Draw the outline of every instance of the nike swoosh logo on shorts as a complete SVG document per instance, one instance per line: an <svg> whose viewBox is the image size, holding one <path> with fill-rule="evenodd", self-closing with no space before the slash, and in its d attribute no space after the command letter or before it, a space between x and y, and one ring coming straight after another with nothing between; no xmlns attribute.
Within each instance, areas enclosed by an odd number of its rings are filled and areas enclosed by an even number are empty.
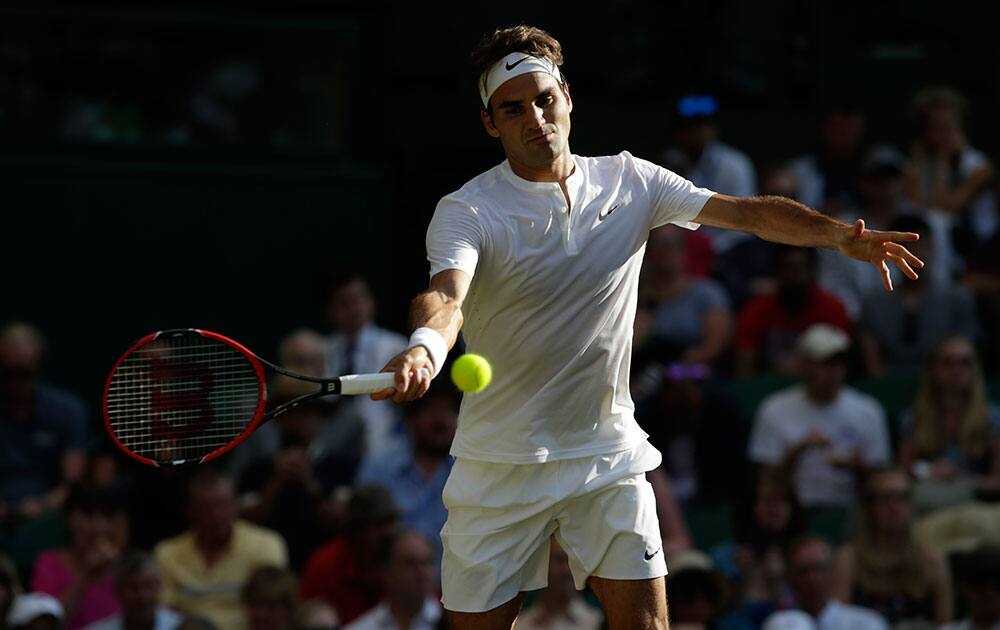
<svg viewBox="0 0 1000 630"><path fill-rule="evenodd" d="M646 561L650 560L658 554L662 548L661 546L660 548L658 548L651 554L647 552L644 552L644 557Z"/></svg>
<svg viewBox="0 0 1000 630"><path fill-rule="evenodd" d="M532 57L528 56L527 56L517 61L512 64L508 62L505 65L507 71L511 71L516 66L530 58Z"/></svg>
<svg viewBox="0 0 1000 630"><path fill-rule="evenodd" d="M599 214L599 221L602 221L619 207L621 204L620 202L609 209Z"/></svg>

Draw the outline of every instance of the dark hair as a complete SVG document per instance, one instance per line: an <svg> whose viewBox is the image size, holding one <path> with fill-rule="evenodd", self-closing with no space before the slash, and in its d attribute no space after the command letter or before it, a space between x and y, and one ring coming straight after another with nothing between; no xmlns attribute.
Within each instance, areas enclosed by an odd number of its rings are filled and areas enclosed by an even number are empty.
<svg viewBox="0 0 1000 630"><path fill-rule="evenodd" d="M558 66L562 66L563 58L561 44L549 33L539 28L520 24L495 31L483 37L471 53L471 60L478 92L479 80L496 63L510 53L521 52L540 58L545 58ZM566 85L565 76L562 85Z"/></svg>
<svg viewBox="0 0 1000 630"><path fill-rule="evenodd" d="M261 598L280 599L287 607L289 611L293 616L297 614L299 605L297 580L295 574L288 570L274 566L263 566L256 569L248 578L241 591L241 599L246 606Z"/></svg>
<svg viewBox="0 0 1000 630"><path fill-rule="evenodd" d="M791 538L784 547L784 556L786 560L786 566L790 566L790 561L794 554L803 546L817 542L824 543L831 552L831 556L833 547L830 541L821 535L814 533L808 532Z"/></svg>
<svg viewBox="0 0 1000 630"><path fill-rule="evenodd" d="M392 495L386 488L375 484L356 486L348 502L346 520L344 528L347 533L353 533L372 525L388 522L396 522L399 517L399 512Z"/></svg>
<svg viewBox="0 0 1000 630"><path fill-rule="evenodd" d="M389 534L384 542L380 547L375 560L378 566L383 567L388 566L393 560L397 552L397 548L400 542L404 537L411 536L415 536L421 539L430 547L432 544L423 533L413 529L408 529L396 528Z"/></svg>
<svg viewBox="0 0 1000 630"><path fill-rule="evenodd" d="M748 544L758 549L773 544L784 545L801 535L806 528L806 513L797 499L793 479L783 469L762 467L749 480L743 492L742 500L733 514L733 528L735 540L739 543ZM790 506L789 520L784 530L772 536L758 530L755 517L755 505L760 493L760 487L765 484L770 484L783 490Z"/></svg>
<svg viewBox="0 0 1000 630"><path fill-rule="evenodd" d="M350 268L328 273L323 279L324 294L328 299L336 292L354 282L359 281L367 285L367 276L359 270Z"/></svg>
<svg viewBox="0 0 1000 630"><path fill-rule="evenodd" d="M225 474L215 466L211 465L203 465L197 469L195 473L189 479L187 485L186 502L189 503L194 495L199 491L209 488L221 483L233 484L232 478Z"/></svg>
<svg viewBox="0 0 1000 630"><path fill-rule="evenodd" d="M87 514L98 514L110 516L122 511L121 503L116 496L106 489L98 486L87 484L75 484L71 488L63 507L64 515L77 511Z"/></svg>

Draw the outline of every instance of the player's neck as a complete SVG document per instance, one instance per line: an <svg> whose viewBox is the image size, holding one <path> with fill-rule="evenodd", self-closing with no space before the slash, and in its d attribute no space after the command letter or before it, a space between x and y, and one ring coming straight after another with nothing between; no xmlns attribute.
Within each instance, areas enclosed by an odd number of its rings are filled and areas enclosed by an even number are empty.
<svg viewBox="0 0 1000 630"><path fill-rule="evenodd" d="M508 155L508 161L512 170L517 176L529 181L540 182L563 182L573 173L575 166L570 150L567 146L565 151L550 163L540 167L530 166L520 162Z"/></svg>

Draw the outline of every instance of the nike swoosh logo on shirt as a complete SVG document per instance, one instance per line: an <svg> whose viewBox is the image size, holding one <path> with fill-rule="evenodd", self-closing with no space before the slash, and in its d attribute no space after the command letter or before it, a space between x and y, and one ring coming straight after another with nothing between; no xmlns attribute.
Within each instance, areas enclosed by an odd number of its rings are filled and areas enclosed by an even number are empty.
<svg viewBox="0 0 1000 630"><path fill-rule="evenodd" d="M599 214L599 221L602 221L621 205L619 202L609 209Z"/></svg>
<svg viewBox="0 0 1000 630"><path fill-rule="evenodd" d="M648 561L657 555L660 551L662 547L658 548L651 554L647 552L644 552L644 557L646 561Z"/></svg>
<svg viewBox="0 0 1000 630"><path fill-rule="evenodd" d="M527 56L511 64L509 62L505 64L506 69L507 71L511 71L516 66L530 58L532 57L528 56Z"/></svg>

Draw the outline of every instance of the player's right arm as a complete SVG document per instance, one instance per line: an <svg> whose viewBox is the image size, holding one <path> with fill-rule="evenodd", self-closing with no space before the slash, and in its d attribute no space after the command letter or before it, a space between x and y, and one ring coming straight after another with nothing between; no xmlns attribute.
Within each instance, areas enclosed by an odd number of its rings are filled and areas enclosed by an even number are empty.
<svg viewBox="0 0 1000 630"><path fill-rule="evenodd" d="M470 274L457 269L446 269L432 276L429 288L416 296L410 305L410 329L429 328L441 336L449 350L454 346L463 323L462 306L471 282ZM382 371L395 372L396 385L394 389L388 389L372 394L372 398L376 400L391 398L397 403L413 400L423 395L429 388L431 377L421 375L420 370L425 368L428 374L435 374L442 366L435 366L426 347L418 345L404 351L389 361Z"/></svg>

